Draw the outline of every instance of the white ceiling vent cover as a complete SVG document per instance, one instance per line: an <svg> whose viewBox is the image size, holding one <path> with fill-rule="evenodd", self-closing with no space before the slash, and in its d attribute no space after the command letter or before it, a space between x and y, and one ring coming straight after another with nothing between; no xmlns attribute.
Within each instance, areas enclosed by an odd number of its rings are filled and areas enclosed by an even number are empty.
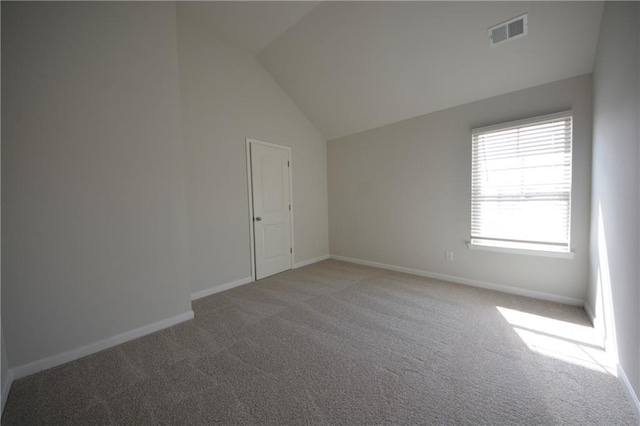
<svg viewBox="0 0 640 426"><path fill-rule="evenodd" d="M497 25L488 29L488 31L490 46L494 46L515 38L525 37L528 31L528 22L527 13Z"/></svg>

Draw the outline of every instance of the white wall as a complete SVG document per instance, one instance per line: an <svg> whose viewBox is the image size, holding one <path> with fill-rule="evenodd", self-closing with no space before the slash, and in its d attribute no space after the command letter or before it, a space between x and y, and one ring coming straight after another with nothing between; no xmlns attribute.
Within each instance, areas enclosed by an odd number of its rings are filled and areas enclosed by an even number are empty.
<svg viewBox="0 0 640 426"><path fill-rule="evenodd" d="M16 3L2 4L2 205L2 320L11 368L191 311L189 299L187 221L181 141L175 11L174 3L77 2Z"/></svg>
<svg viewBox="0 0 640 426"><path fill-rule="evenodd" d="M523 289L578 299L585 299L587 279L591 136L591 76L585 75L472 103L393 124L328 142L330 246L331 254ZM561 111L568 109L574 110L574 147L571 245L576 257L570 260L470 250L465 246L470 234L471 156L471 128ZM445 250L454 250L454 262L445 262Z"/></svg>
<svg viewBox="0 0 640 426"><path fill-rule="evenodd" d="M589 283L588 303L597 316L598 322L605 325L608 333L608 349L617 350L619 361L635 390L636 394L640 395L640 253L640 230L639 226L640 210L640 142L639 125L640 119L639 48L640 9L637 2L606 2L604 11L593 75L594 83L593 178L591 237L591 271Z"/></svg>
<svg viewBox="0 0 640 426"><path fill-rule="evenodd" d="M6 352L6 345L4 339L4 335L1 318L1 272L0 274L0 399L3 403L0 407L0 418L4 407L4 402L6 401L5 386L9 378L8 375L8 360ZM1 12L2 6L0 3L0 35L1 33ZM1 243L0 245L0 272L1 270ZM1 175L1 151L0 153L0 177ZM1 198L0 196L0 219L1 217ZM1 225L0 227L0 241L1 239ZM0 69L1 67L1 54L0 55ZM1 34L0 36L0 47L1 45ZM0 89L0 99L1 97L1 87ZM0 146L1 144L1 134L0 136ZM1 124L1 117L0 122ZM1 46L0 51L1 52Z"/></svg>
<svg viewBox="0 0 640 426"><path fill-rule="evenodd" d="M1 399L0 416L4 408L8 394L8 389L10 377L9 376L9 368L5 342L4 341L4 333L0 326L0 362L1 366L0 379L0 397Z"/></svg>
<svg viewBox="0 0 640 426"><path fill-rule="evenodd" d="M292 147L295 262L301 262L328 254L327 186L326 175L326 142L263 68L253 57L223 42L184 16L178 3L178 41L183 138L185 143L187 192L189 220L191 289L194 293L250 276L250 247L245 137L253 138Z"/></svg>

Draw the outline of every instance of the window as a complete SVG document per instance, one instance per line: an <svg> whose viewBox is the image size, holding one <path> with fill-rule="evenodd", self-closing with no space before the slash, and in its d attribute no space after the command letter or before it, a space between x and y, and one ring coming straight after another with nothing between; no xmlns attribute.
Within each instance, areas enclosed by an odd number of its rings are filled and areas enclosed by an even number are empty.
<svg viewBox="0 0 640 426"><path fill-rule="evenodd" d="M470 248L495 248L533 251L533 255L546 252L569 253L570 247L571 176L572 162L572 116L571 111L472 130L472 186L471 209L471 239Z"/></svg>

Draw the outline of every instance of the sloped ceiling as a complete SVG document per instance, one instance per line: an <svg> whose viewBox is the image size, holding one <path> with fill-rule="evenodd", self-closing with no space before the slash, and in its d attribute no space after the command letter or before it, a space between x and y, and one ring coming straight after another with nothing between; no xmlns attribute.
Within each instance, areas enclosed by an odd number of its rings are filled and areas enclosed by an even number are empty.
<svg viewBox="0 0 640 426"><path fill-rule="evenodd" d="M223 39L255 55L318 130L329 140L431 112L586 73L592 71L603 6L603 2L365 2L267 2L227 2L179 3L181 7ZM524 13L528 14L528 36L493 47L489 46L486 29Z"/></svg>
<svg viewBox="0 0 640 426"><path fill-rule="evenodd" d="M260 51L319 4L320 1L187 1L177 3L180 14L194 22L206 27L213 32L220 38L233 45L252 54L256 54Z"/></svg>

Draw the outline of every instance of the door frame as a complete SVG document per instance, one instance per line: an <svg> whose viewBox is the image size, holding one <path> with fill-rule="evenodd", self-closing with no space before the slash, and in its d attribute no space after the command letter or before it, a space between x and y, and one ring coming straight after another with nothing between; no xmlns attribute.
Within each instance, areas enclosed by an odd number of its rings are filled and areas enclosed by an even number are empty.
<svg viewBox="0 0 640 426"><path fill-rule="evenodd" d="M250 253L251 275L252 281L256 281L255 248L255 242L253 218L254 217L253 206L252 168L251 157L251 144L261 145L286 150L288 157L289 194L291 207L290 214L290 245L292 249L291 255L291 269L294 269L294 256L295 252L294 241L294 215L293 186L292 171L293 165L291 151L291 147L276 144L246 137L247 180L248 190L249 208L250 248Z"/></svg>

